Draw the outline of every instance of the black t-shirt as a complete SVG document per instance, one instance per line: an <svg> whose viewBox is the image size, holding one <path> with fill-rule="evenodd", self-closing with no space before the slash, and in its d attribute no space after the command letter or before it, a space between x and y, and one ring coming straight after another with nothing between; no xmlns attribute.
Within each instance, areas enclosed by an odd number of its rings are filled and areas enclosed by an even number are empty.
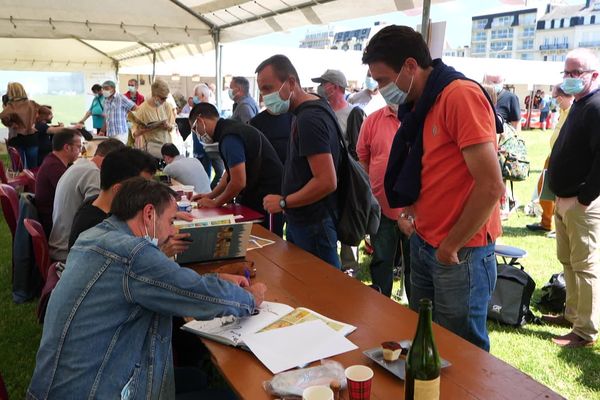
<svg viewBox="0 0 600 400"><path fill-rule="evenodd" d="M262 132L267 138L274 148L283 165L284 163L285 165L290 137L292 123L294 118L294 115L290 113L286 113L278 115L272 115L266 109L250 120L250 124Z"/></svg>
<svg viewBox="0 0 600 400"><path fill-rule="evenodd" d="M337 122L332 110L331 115L320 107L330 108L327 102L321 99L308 101L300 105L294 112L296 118L293 126L289 145L288 158L285 163L282 190L284 196L297 192L309 182L313 177L307 157L313 155L327 153L332 155L337 176L340 151L340 146L337 129ZM337 211L335 192L315 203L300 207L286 209L287 219L298 224L316 222Z"/></svg>
<svg viewBox="0 0 600 400"><path fill-rule="evenodd" d="M35 124L35 129L37 130L38 150L38 166L42 163L44 158L52 151L52 138L47 132L48 128L48 124L44 122L40 122Z"/></svg>
<svg viewBox="0 0 600 400"><path fill-rule="evenodd" d="M506 90L502 90L499 95L497 100L496 107L497 113L501 116L503 120L509 123L521 120L521 114L519 101L516 95Z"/></svg>
<svg viewBox="0 0 600 400"><path fill-rule="evenodd" d="M572 197L577 196L581 204L588 205L600 195L600 130L600 88L594 92L579 100L574 102L562 127L559 135L552 149L547 176L550 188L558 197Z"/></svg>
<svg viewBox="0 0 600 400"><path fill-rule="evenodd" d="M98 196L94 196L87 200L78 210L74 217L68 244L69 251L81 233L95 226L111 215L102 210L92 204Z"/></svg>

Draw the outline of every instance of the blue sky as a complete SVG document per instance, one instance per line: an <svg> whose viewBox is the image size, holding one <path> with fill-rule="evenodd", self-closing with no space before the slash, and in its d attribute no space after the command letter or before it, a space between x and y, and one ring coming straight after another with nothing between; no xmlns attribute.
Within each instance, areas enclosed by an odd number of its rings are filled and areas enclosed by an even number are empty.
<svg viewBox="0 0 600 400"><path fill-rule="evenodd" d="M433 5L430 14L432 22L446 21L446 39L452 47L456 47L470 44L471 26L471 16L528 8L544 8L550 0L529 0L525 6L521 0L521 5L511 5L507 3L518 3L518 0L457 0ZM337 30L349 30L373 26L374 21L382 21L391 24L407 25L414 28L422 22L420 13L416 16L409 16L402 12L395 12L387 14L351 20L341 21L332 25ZM243 43L255 45L266 45L297 47L308 30L312 32L326 30L325 26L310 25L283 33L277 33L244 41ZM566 4L584 4L586 0L565 0Z"/></svg>

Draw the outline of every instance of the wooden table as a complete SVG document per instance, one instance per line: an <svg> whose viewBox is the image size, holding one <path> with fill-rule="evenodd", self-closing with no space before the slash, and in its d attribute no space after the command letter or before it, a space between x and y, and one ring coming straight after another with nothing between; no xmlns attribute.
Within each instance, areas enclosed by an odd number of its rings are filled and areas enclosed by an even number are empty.
<svg viewBox="0 0 600 400"><path fill-rule="evenodd" d="M268 287L266 300L285 303L293 307L305 306L331 318L357 326L357 330L347 337L360 348L334 357L345 367L356 364L367 365L375 371L371 399L391 400L403 398L403 381L393 376L361 353L365 350L379 346L382 341L412 339L416 330L417 314L405 307L380 294L357 280L346 275L308 253L289 243L282 240L262 227L255 225L252 233L276 241L273 245L260 249L249 251L246 258L254 261L257 272L255 280L265 283ZM434 334L440 355L451 362L452 366L442 370L441 385L441 399L505 399L509 400L558 399L562 397L532 378L434 323ZM249 352L203 339L211 354L215 364L240 398L252 400L273 399L262 389L262 382L272 378L272 374ZM348 398L345 390L342 398Z"/></svg>

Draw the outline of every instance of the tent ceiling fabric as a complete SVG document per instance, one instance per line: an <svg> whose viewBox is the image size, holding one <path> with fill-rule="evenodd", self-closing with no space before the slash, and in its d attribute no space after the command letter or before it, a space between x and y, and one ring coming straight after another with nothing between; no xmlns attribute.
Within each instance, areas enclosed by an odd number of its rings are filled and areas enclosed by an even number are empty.
<svg viewBox="0 0 600 400"><path fill-rule="evenodd" d="M371 2L366 9L362 0L127 0L125 8L123 0L81 1L74 3L69 0L40 1L36 0L0 0L0 44L5 44L0 61L0 68L9 69L29 65L33 69L57 69L59 64L68 70L74 70L76 65L91 69L98 65L100 69L115 68L117 61L121 67L151 63L155 52L158 61L172 60L183 55L203 54L215 48L212 33L218 31L220 42L226 43L313 24L326 24L336 21L411 9L422 6L423 0L379 0ZM448 0L432 0L433 4Z"/></svg>

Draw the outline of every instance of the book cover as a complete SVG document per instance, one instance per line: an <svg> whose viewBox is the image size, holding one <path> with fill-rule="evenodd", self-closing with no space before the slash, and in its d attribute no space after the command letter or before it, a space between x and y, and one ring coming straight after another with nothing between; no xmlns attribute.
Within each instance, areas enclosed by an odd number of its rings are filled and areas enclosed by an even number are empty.
<svg viewBox="0 0 600 400"><path fill-rule="evenodd" d="M207 221L181 225L176 226L180 233L190 233L191 244L187 250L177 255L176 261L181 264L201 262L244 257L246 255L252 224L253 223L221 223L225 221L216 220L208 222Z"/></svg>

